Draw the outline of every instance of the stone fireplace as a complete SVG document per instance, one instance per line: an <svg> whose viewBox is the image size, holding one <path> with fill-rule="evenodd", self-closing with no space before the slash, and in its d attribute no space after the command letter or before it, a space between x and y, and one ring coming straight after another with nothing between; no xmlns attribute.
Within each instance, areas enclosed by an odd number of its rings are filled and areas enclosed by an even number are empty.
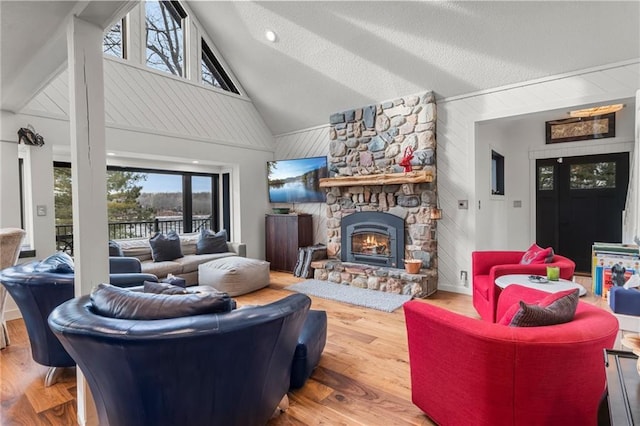
<svg viewBox="0 0 640 426"><path fill-rule="evenodd" d="M437 290L437 256L436 221L431 220L431 213L437 206L435 139L436 108L433 93L428 92L422 95L409 96L392 101L338 113L331 115L329 168L330 178L321 180L321 186L327 189L327 252L329 259L315 264L315 278L382 291L425 297ZM407 274L403 268L403 259L422 259L422 266L419 274ZM402 164L411 164L412 171L406 171Z"/></svg>

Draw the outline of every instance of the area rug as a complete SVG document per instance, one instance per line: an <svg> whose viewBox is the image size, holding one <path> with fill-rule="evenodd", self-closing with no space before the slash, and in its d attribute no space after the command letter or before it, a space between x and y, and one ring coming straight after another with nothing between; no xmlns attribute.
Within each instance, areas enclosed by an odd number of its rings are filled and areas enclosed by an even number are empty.
<svg viewBox="0 0 640 426"><path fill-rule="evenodd" d="M285 287L286 290L293 291L309 295L379 310L387 312L392 312L411 299L411 296L383 292L344 285L322 280L309 279L302 282Z"/></svg>

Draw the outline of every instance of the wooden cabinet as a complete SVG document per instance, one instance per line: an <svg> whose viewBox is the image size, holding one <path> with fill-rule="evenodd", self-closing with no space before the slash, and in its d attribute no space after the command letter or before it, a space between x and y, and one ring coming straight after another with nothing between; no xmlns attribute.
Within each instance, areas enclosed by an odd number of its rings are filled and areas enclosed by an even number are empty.
<svg viewBox="0 0 640 426"><path fill-rule="evenodd" d="M286 214L268 214L265 218L266 240L266 260L270 262L270 266L272 270L293 272L297 259L298 248L313 245L313 237L312 216L308 214L300 214L296 215Z"/></svg>

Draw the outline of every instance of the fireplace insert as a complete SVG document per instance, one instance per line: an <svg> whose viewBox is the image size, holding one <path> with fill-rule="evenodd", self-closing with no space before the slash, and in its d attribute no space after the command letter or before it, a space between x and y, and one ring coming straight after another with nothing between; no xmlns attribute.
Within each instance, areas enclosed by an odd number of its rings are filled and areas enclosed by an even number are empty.
<svg viewBox="0 0 640 426"><path fill-rule="evenodd" d="M356 212L343 218L341 222L341 260L347 262L370 264L374 266L383 266L396 268L400 264L401 258L404 254L404 220L394 215L380 212Z"/></svg>

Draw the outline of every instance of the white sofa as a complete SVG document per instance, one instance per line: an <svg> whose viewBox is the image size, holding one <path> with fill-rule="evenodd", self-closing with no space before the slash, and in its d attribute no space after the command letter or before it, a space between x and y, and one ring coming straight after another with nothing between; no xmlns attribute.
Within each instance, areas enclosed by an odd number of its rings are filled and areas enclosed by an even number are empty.
<svg viewBox="0 0 640 426"><path fill-rule="evenodd" d="M246 257L246 245L243 243L227 242L228 251L224 253L208 254L196 255L196 244L199 238L199 233L180 235L182 253L184 257L169 261L154 262L152 258L152 253L148 238L115 240L120 246L124 256L129 256L138 258L141 262L142 266L142 272L156 275L159 279L163 279L169 274L186 279L186 285L193 285L198 283L198 266L209 261L226 257L235 256L239 256Z"/></svg>

